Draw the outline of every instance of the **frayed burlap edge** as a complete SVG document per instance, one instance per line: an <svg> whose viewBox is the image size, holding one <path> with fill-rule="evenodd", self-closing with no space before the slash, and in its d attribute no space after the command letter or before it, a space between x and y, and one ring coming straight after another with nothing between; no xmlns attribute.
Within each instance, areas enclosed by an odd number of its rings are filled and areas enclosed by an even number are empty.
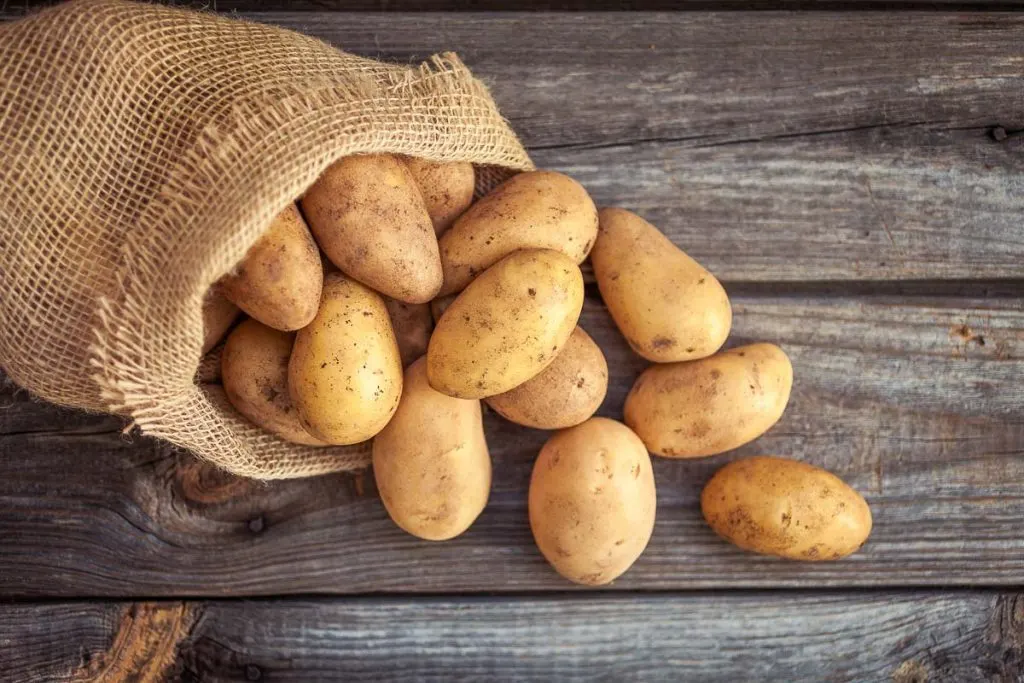
<svg viewBox="0 0 1024 683"><path fill-rule="evenodd" d="M453 54L444 54L423 65L380 80L359 75L350 81L272 102L240 104L227 123L209 126L175 166L163 188L138 219L147 230L130 233L124 245L117 278L120 297L99 300L90 358L94 378L107 409L126 416L145 434L167 440L236 474L261 479L283 479L356 469L369 463L369 443L348 447L314 448L289 444L250 425L227 405L220 390L194 384L202 337L202 299L209 286L235 266L276 214L302 194L333 161L349 154L382 152L399 153L445 161L466 160L480 166L480 191L513 172L532 169L532 163L517 142L511 151L507 135L496 135L494 105L486 89ZM188 373L174 367L173 359L184 344L196 361ZM137 324L154 320L182 320L183 327ZM482 125L449 127L450 121L471 121L478 115ZM304 150L295 152L295 137L305 140ZM161 298L148 295L154 290L166 293Z"/></svg>

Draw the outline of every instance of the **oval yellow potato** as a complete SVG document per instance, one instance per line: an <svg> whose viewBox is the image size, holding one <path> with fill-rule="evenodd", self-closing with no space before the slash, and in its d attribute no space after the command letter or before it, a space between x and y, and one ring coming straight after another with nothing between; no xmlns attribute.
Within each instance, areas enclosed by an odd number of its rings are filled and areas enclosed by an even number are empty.
<svg viewBox="0 0 1024 683"><path fill-rule="evenodd" d="M292 204L276 217L269 228L249 250L236 270L221 279L220 289L224 296L253 318L272 328L285 331L297 330L310 322L315 315L319 304L323 279L318 248L296 206Z"/></svg>
<svg viewBox="0 0 1024 683"><path fill-rule="evenodd" d="M338 273L331 273L325 279L321 306L314 320L297 334L288 369L288 384L292 400L299 413L303 426L314 436L331 444L348 445L368 440L383 429L396 410L402 390L402 367L400 354L385 305L380 295L361 284Z"/></svg>
<svg viewBox="0 0 1024 683"><path fill-rule="evenodd" d="M404 157L405 162L409 168L421 192L436 235L439 236L449 229L456 219L472 204L475 187L475 173L473 165L468 162L435 162L415 157Z"/></svg>
<svg viewBox="0 0 1024 683"><path fill-rule="evenodd" d="M638 434L652 453L668 457L687 458L715 455L741 446L763 434L781 418L789 399L792 385L792 365L783 350L772 344L760 343L731 349L701 360L651 366L639 376L627 397L624 409L625 422Z"/></svg>
<svg viewBox="0 0 1024 683"><path fill-rule="evenodd" d="M777 457L757 456L730 463L718 471L706 485L701 496L702 512L707 522L719 536L745 550L797 560L836 560L851 554L864 544L873 528L871 511L862 496L830 472L801 462Z"/></svg>
<svg viewBox="0 0 1024 683"><path fill-rule="evenodd" d="M385 298L385 302L399 349L403 366L406 367L425 354L434 325L430 304L409 304L390 298Z"/></svg>
<svg viewBox="0 0 1024 683"><path fill-rule="evenodd" d="M515 252L498 262L470 284L446 310L437 324L428 346L427 367L430 383L437 391L460 398L483 398L505 392L536 376L551 363L570 337L582 310L584 291L582 273L576 264L563 254L550 250L524 250Z"/></svg>
<svg viewBox="0 0 1024 683"><path fill-rule="evenodd" d="M591 255L595 277L604 301L617 326L636 353L653 362L675 362L703 358L716 352L724 343L730 331L732 318L731 305L724 289L715 277L677 247L654 226L631 212L615 208L601 209L599 234Z"/></svg>
<svg viewBox="0 0 1024 683"><path fill-rule="evenodd" d="M519 174L504 182L469 208L439 240L444 279L440 295L461 291L477 275L507 255L517 250L532 248L550 249L562 252L578 265L585 259L597 237L597 216L596 207L584 188L573 179L559 173L548 171L533 171Z"/></svg>
<svg viewBox="0 0 1024 683"><path fill-rule="evenodd" d="M425 358L420 358L406 370L401 400L393 418L373 440L373 473L384 505L392 519L400 528L417 537L429 540L448 540L467 530L487 505L491 484L491 463L483 429L480 401L449 397L432 389L427 380Z"/></svg>
<svg viewBox="0 0 1024 683"><path fill-rule="evenodd" d="M409 168L399 158L389 155L357 155L344 158L330 167L303 196L301 204L314 236L326 255L341 271L381 293L408 303L427 303L435 296L442 283L442 271L434 229L422 196Z"/></svg>
<svg viewBox="0 0 1024 683"><path fill-rule="evenodd" d="M222 383L229 402L244 416L258 426L279 436L286 441L306 445L321 446L327 444L308 433L302 425L291 401L288 386L288 365L295 337L294 333L275 330L250 318L237 326L228 337L221 358Z"/></svg>
<svg viewBox="0 0 1024 683"><path fill-rule="evenodd" d="M528 381L506 392L487 398L486 403L503 417L518 424L539 429L561 429L577 425L591 417L598 410L606 395L608 383L608 369L606 360L600 348L581 327L576 327L566 344L548 367Z"/></svg>
<svg viewBox="0 0 1024 683"><path fill-rule="evenodd" d="M556 433L543 447L534 465L530 484L528 505L530 524L538 548L558 573L574 582L589 585L607 584L629 569L647 546L653 530L656 511L656 490L650 457L639 438L621 423L605 418L593 418L577 426Z"/></svg>
<svg viewBox="0 0 1024 683"><path fill-rule="evenodd" d="M209 290L204 298L202 310L203 328L204 335L201 350L201 354L205 355L221 341L231 326L241 313L240 309L220 292L218 287L214 287Z"/></svg>

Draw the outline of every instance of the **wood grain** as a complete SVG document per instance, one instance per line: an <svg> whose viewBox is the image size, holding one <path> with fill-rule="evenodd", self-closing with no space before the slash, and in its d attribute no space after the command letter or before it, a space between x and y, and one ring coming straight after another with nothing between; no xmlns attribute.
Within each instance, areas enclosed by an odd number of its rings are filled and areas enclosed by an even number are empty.
<svg viewBox="0 0 1024 683"><path fill-rule="evenodd" d="M1002 278L1024 276L1024 137L997 138L992 131L1024 129L1020 97L1024 60L1018 48L1024 32L1023 15L953 14L915 15L912 22L897 14L612 14L590 13L545 16L544 22L528 14L365 15L267 13L248 16L308 33L360 54L403 62L422 60L435 51L454 50L490 85L496 100L541 166L562 170L582 181L599 204L637 209L724 280Z"/></svg>
<svg viewBox="0 0 1024 683"><path fill-rule="evenodd" d="M165 4L223 12L285 11L297 12L352 11L416 12L463 11L637 11L670 10L706 11L727 10L824 10L866 11L875 10L900 11L941 10L972 11L1012 10L1020 7L1014 0L639 0L494 0L474 0L470 3L451 0L160 0ZM0 6L0 20L6 15L17 17L36 9L56 4L59 0L6 0L6 4Z"/></svg>
<svg viewBox="0 0 1024 683"><path fill-rule="evenodd" d="M530 13L392 13L262 12L243 16L307 33L359 54L402 62L417 62L438 51L455 50L484 81L540 166L566 171L585 184L599 204L637 209L725 281L759 281L1024 278L1024 153L1022 88L1024 15L983 13L906 14L892 13L573 13L538 16Z"/></svg>
<svg viewBox="0 0 1024 683"><path fill-rule="evenodd" d="M866 593L675 594L553 599L532 597L463 599L301 600L191 603L186 607L198 616L190 631L180 631L174 624L156 623L148 636L163 638L175 660L166 671L181 681L268 681L583 680L697 680L715 682L749 680L965 683L977 681L1016 682L1024 662L1024 595L983 591L909 591ZM126 632L126 620L139 611L178 612L179 605L93 603L16 605L0 611L0 641L11 656L0 659L0 679L25 682L70 680L71 673L136 648L142 633ZM117 680L147 680L144 659L119 669Z"/></svg>
<svg viewBox="0 0 1024 683"><path fill-rule="evenodd" d="M731 344L766 339L780 344L792 357L796 379L790 406L782 421L760 440L728 456L685 462L655 459L660 508L652 542L638 564L609 590L805 586L1013 585L1024 583L1024 410L1024 311L1016 298L969 299L920 296L758 296L752 283L734 301L736 318ZM524 505L532 460L547 435L488 416L486 425L494 463L494 485L489 506L471 530L451 543L428 543L407 536L389 521L376 495L371 475L340 475L266 485L230 477L149 439L121 437L119 420L71 413L13 397L0 420L0 596L205 596L316 593L561 591L574 589L550 570L533 546ZM697 500L703 483L729 458L758 452L788 455L831 469L866 495L875 515L875 531L863 551L838 563L796 564L743 553L716 538L702 521ZM626 391L645 364L628 350L599 302L590 299L582 323L607 353L611 386L601 414L619 417Z"/></svg>

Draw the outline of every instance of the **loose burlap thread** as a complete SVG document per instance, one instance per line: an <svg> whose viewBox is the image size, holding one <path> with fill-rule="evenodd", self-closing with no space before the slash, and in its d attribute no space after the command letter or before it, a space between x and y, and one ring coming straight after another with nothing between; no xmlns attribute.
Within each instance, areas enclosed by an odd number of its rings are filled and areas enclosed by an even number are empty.
<svg viewBox="0 0 1024 683"><path fill-rule="evenodd" d="M211 285L237 264L275 215L308 188L329 164L347 154L386 152L477 163L480 192L514 171L532 168L531 161L486 90L451 53L417 67L390 65L346 54L322 42L284 29L179 9L111 0L75 0L0 27L0 363L9 377L36 396L65 406L124 415L145 434L162 438L239 475L263 479L299 477L358 468L369 462L368 446L313 448L289 444L249 424L231 408L219 387L196 384L202 339L202 299Z"/></svg>

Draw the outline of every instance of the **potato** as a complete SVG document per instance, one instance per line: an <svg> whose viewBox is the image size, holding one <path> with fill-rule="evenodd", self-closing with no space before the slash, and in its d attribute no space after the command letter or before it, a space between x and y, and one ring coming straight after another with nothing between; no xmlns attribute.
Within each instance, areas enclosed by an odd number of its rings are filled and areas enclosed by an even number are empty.
<svg viewBox="0 0 1024 683"><path fill-rule="evenodd" d="M707 522L719 536L745 550L797 560L835 560L851 554L862 546L872 531L872 517L870 509L862 496L830 472L801 462L777 457L757 456L733 462L720 469L705 486L701 496L702 511Z"/></svg>
<svg viewBox="0 0 1024 683"><path fill-rule="evenodd" d="M780 419L788 402L792 385L792 367L786 354L774 344L760 343L732 349L698 361L651 366L640 375L627 396L624 408L624 420L641 438L651 453L667 457L688 458L714 455L736 448L753 440L764 433Z"/></svg>
<svg viewBox="0 0 1024 683"><path fill-rule="evenodd" d="M344 158L330 167L303 196L301 204L314 236L326 255L343 273L381 293L408 303L426 303L435 296L442 283L442 270L433 225L415 180L405 163L392 155L359 155Z"/></svg>
<svg viewBox="0 0 1024 683"><path fill-rule="evenodd" d="M385 302L389 315L390 320L398 345L403 366L407 367L414 361L426 353L427 347L434 325L430 304L409 304L390 298L385 298Z"/></svg>
<svg viewBox="0 0 1024 683"><path fill-rule="evenodd" d="M430 302L430 309L433 320L435 324L439 321L444 312L457 297L457 293L436 298Z"/></svg>
<svg viewBox="0 0 1024 683"><path fill-rule="evenodd" d="M214 287L209 290L204 298L202 311L204 336L200 354L205 355L221 341L241 312L239 308L221 293L218 287Z"/></svg>
<svg viewBox="0 0 1024 683"><path fill-rule="evenodd" d="M397 412L388 424L373 440L373 471L384 506L395 523L410 534L428 540L445 540L457 536L469 528L485 507L489 496L491 481L491 463L483 429L480 401L449 397L432 389L427 379L425 358L420 358L406 370L401 399Z"/></svg>
<svg viewBox="0 0 1024 683"><path fill-rule="evenodd" d="M467 287L442 315L428 344L427 369L431 386L442 393L461 398L483 398L505 392L534 377L550 364L568 340L579 318L584 295L582 274L576 264L563 254L550 250L525 250L515 252L498 262Z"/></svg>
<svg viewBox="0 0 1024 683"><path fill-rule="evenodd" d="M477 275L513 251L530 248L545 248L563 252L577 265L586 258L597 235L597 213L593 202L583 187L568 176L548 171L533 171L513 176L469 208L439 240L444 277L440 295L455 293L462 290Z"/></svg>
<svg viewBox="0 0 1024 683"><path fill-rule="evenodd" d="M272 329L253 319L249 319L240 324L228 337L221 358L222 383L228 400L242 415L258 426L279 436L284 440L300 444L319 446L327 444L308 433L302 425L291 401L288 386L288 364L296 334Z"/></svg>
<svg viewBox="0 0 1024 683"><path fill-rule="evenodd" d="M595 277L604 300L614 321L634 351L651 362L675 362L703 358L715 353L724 343L730 331L732 317L731 306L725 291L715 277L677 247L654 226L631 212L615 208L601 209L599 234L591 255Z"/></svg>
<svg viewBox="0 0 1024 683"><path fill-rule="evenodd" d="M314 320L297 334L288 369L288 381L291 397L306 430L316 437L331 444L348 445L368 440L384 428L397 408L402 389L402 368L399 349L389 320L387 309L379 294L340 273L331 273L325 279L321 306Z"/></svg>
<svg viewBox="0 0 1024 683"><path fill-rule="evenodd" d="M534 465L529 490L528 508L531 528L538 548L558 573L574 582L589 585L607 584L625 572L645 549L653 531L656 509L656 490L650 458L639 438L621 423L605 418L593 418L577 426L556 433L543 447Z"/></svg>
<svg viewBox="0 0 1024 683"><path fill-rule="evenodd" d="M475 187L475 174L473 165L468 162L435 162L415 157L403 157L421 192L436 235L439 236L449 229L456 219L472 204Z"/></svg>
<svg viewBox="0 0 1024 683"><path fill-rule="evenodd" d="M576 327L566 344L547 368L528 381L506 392L487 398L486 403L503 417L518 424L539 429L563 429L580 423L591 417L603 402L608 387L608 366L602 351L589 335L580 327Z"/></svg>
<svg viewBox="0 0 1024 683"><path fill-rule="evenodd" d="M316 314L320 299L323 278L318 248L296 206L292 204L277 216L267 231L249 250L235 272L221 279L220 287L223 294L251 317L272 328L285 331L297 330L308 324Z"/></svg>

